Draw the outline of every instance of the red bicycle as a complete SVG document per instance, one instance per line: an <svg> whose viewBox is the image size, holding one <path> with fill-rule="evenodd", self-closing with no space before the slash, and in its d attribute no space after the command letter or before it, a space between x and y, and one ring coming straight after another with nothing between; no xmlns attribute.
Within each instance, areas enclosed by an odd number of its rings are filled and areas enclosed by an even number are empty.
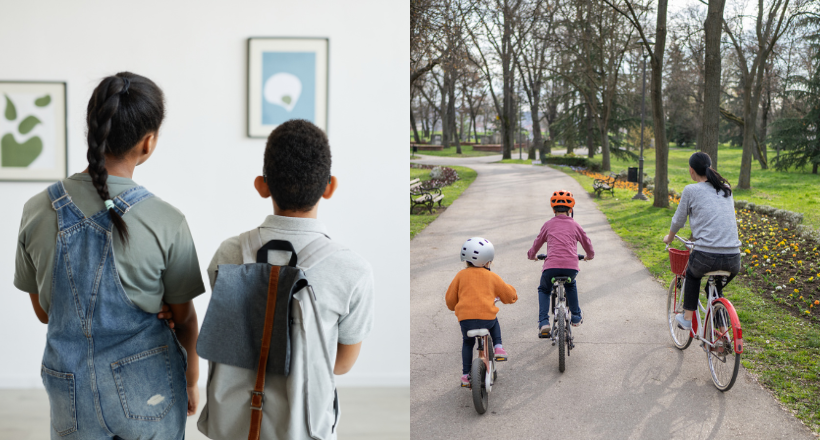
<svg viewBox="0 0 820 440"><path fill-rule="evenodd" d="M688 250L681 250L667 247L674 276L669 287L667 301L667 316L669 329L675 346L681 350L687 349L693 339L699 340L706 354L713 382L720 391L727 391L733 386L738 374L742 349L742 328L736 312L730 301L724 297L717 284L724 286L726 277L730 276L730 272L716 271L705 273L708 278L707 287L708 295L705 306L700 300L693 316L691 330L686 330L678 326L675 315L683 312L683 287L685 283L685 273L690 252L695 244L676 235L675 238L683 242ZM701 313L705 314L705 319L701 321Z"/></svg>

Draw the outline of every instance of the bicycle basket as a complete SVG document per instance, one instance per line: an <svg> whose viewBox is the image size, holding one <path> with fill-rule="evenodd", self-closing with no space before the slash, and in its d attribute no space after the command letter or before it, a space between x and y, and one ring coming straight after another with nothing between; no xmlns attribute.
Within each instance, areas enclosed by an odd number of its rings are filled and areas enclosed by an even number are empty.
<svg viewBox="0 0 820 440"><path fill-rule="evenodd" d="M668 248L671 267L672 272L677 275L683 275L687 265L690 253L690 251L686 250L681 250L673 248Z"/></svg>

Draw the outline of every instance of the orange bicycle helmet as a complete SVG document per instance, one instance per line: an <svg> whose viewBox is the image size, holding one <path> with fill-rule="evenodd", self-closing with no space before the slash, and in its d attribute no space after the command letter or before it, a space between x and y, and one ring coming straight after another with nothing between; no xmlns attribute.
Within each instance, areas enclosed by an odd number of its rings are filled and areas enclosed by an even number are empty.
<svg viewBox="0 0 820 440"><path fill-rule="evenodd" d="M557 206L564 206L572 209L575 204L575 200L571 192L564 190L560 190L554 192L550 200L551 207L554 208Z"/></svg>

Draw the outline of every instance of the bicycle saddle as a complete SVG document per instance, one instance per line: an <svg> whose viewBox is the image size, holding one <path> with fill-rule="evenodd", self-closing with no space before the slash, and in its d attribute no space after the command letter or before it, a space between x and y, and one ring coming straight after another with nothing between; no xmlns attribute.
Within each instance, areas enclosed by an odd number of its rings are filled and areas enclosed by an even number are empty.
<svg viewBox="0 0 820 440"><path fill-rule="evenodd" d="M475 330L470 330L467 332L467 336L473 338L471 337L475 337L489 335L489 333L488 329L473 329Z"/></svg>
<svg viewBox="0 0 820 440"><path fill-rule="evenodd" d="M723 271L717 270L719 271L713 271L705 273L704 276L724 276L726 277L731 276L731 273L727 271Z"/></svg>

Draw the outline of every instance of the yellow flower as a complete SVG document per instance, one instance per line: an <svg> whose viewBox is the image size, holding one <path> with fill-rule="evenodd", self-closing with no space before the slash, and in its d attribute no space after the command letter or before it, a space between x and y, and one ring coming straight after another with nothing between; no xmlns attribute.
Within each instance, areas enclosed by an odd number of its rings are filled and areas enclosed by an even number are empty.
<svg viewBox="0 0 820 440"><path fill-rule="evenodd" d="M754 263L754 267L758 267L760 265L756 263L755 265Z"/></svg>
<svg viewBox="0 0 820 440"><path fill-rule="evenodd" d="M751 251L748 249L746 249L745 252L747 254L751 254Z"/></svg>
<svg viewBox="0 0 820 440"><path fill-rule="evenodd" d="M795 280L793 277L789 279L790 284L791 283L794 283L795 281Z"/></svg>
<svg viewBox="0 0 820 440"><path fill-rule="evenodd" d="M805 310L806 315L807 314L810 314L810 311L809 310Z"/></svg>
<svg viewBox="0 0 820 440"><path fill-rule="evenodd" d="M795 288L797 289L794 289L794 293L799 293L799 289Z"/></svg>
<svg viewBox="0 0 820 440"><path fill-rule="evenodd" d="M802 295L798 298L801 300L803 300L803 296Z"/></svg>

